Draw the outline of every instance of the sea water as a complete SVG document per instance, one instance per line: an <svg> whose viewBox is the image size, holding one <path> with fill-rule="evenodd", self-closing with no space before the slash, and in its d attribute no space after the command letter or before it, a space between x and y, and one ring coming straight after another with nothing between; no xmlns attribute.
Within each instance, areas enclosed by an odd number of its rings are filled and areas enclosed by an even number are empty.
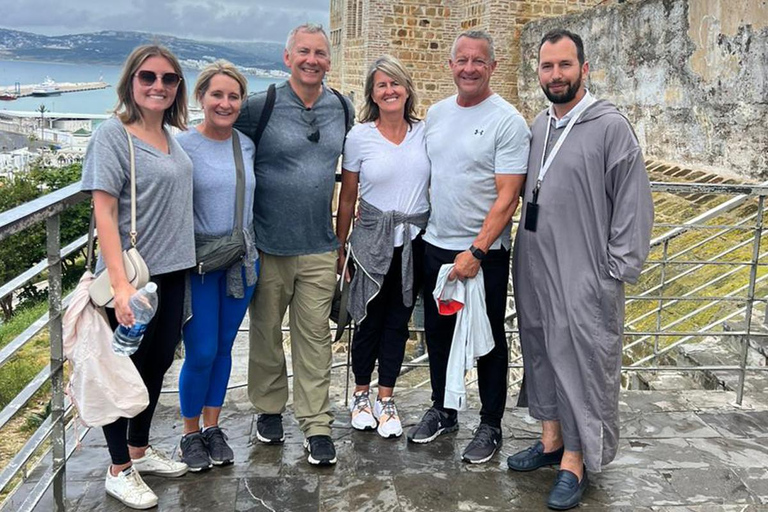
<svg viewBox="0 0 768 512"><path fill-rule="evenodd" d="M26 97L11 101L0 101L0 110L27 111L37 111L42 103L48 112L69 113L104 114L110 113L116 107L116 94L115 87L122 71L122 67L97 64L81 64L9 61L0 60L0 88L12 87L17 81L22 85L39 84L49 77L58 82L95 82L103 80L112 86L107 89L62 94L58 96L38 97ZM265 90L269 84L281 81L281 79L276 79L246 75L249 93ZM187 88L188 96L192 103L191 91L199 73L198 70L184 69L184 83Z"/></svg>

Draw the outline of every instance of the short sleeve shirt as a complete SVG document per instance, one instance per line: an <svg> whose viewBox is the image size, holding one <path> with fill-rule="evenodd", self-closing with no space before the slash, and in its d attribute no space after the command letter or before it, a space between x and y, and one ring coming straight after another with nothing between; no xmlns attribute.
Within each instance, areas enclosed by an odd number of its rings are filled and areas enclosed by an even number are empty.
<svg viewBox="0 0 768 512"><path fill-rule="evenodd" d="M429 109L426 121L426 133L427 149L432 168L430 191L432 211L424 239L432 245L449 250L466 250L481 230L484 220L498 196L495 179L497 174L526 174L530 142L530 132L524 119L514 107L497 94L493 94L478 105L467 107L458 106L456 94L439 102ZM511 221L490 248L510 248Z"/></svg>
<svg viewBox="0 0 768 512"><path fill-rule="evenodd" d="M167 154L132 135L135 151L137 249L145 261L152 276L189 268L195 266L195 255L193 217L193 193L192 162L175 139L166 132L169 149ZM103 191L118 199L118 225L123 250L130 248L130 220L131 200L129 147L126 132L118 118L111 118L100 125L89 142L83 166L81 189L90 192L96 190ZM104 267L101 256L95 269L100 272Z"/></svg>
<svg viewBox="0 0 768 512"><path fill-rule="evenodd" d="M373 122L356 125L348 134L345 147L342 168L351 172L359 173L360 195L362 199L382 211L396 211L409 215L425 212L429 210L428 192L430 173L430 164L426 151L424 122L419 121L413 124L400 144L394 144L383 136ZM395 228L394 246L402 246L404 237L404 227L400 225ZM421 229L416 226L410 226L410 239L417 237Z"/></svg>

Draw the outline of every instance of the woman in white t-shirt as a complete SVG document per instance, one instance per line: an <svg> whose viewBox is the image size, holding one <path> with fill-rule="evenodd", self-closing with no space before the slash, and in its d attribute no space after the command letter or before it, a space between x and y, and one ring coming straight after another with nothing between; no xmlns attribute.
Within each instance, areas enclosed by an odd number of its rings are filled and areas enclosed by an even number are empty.
<svg viewBox="0 0 768 512"><path fill-rule="evenodd" d="M424 123L415 116L415 93L411 77L400 62L392 56L383 56L370 65L365 84L365 103L360 114L360 122L347 135L342 166L342 184L338 208L337 233L340 243L340 268L347 261L345 246L360 187L360 219L349 239L349 253L356 270L350 286L350 311L357 324L351 352L356 385L352 407L352 426L359 430L376 430L385 438L401 436L402 427L393 397L394 386L402 364L409 332L408 324L421 283L424 245L421 238L429 213L428 193L430 165L425 146ZM379 362L378 375L378 397L372 407L369 396L371 377L377 358ZM349 275L343 267L339 269L349 281Z"/></svg>

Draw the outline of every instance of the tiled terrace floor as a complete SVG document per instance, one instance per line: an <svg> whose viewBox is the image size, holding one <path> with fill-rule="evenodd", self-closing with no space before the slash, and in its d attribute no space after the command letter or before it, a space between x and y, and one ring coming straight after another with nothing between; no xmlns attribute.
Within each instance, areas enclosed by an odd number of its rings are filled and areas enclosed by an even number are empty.
<svg viewBox="0 0 768 512"><path fill-rule="evenodd" d="M307 465L301 436L292 414L286 415L287 437L284 446L266 446L254 441L255 420L242 389L230 393L222 424L226 428L237 457L235 465L177 479L145 478L159 496L161 511L371 511L545 511L544 501L556 471L550 468L520 475L506 470L506 456L529 445L537 436L537 427L524 410L509 408L504 421L504 444L501 452L485 465L471 466L460 462L460 454L478 420L476 409L462 414L460 430L421 447L407 444L404 438L384 441L374 433L352 432L348 416L338 399L333 432L339 456L336 467L320 469ZM623 392L621 396L622 439L619 455L602 473L592 475L592 485L581 508L589 510L734 511L768 510L768 395L745 397L744 407L735 407L733 393L709 391L682 392ZM109 512L125 510L118 502L106 496L102 485L109 458L100 431L91 431L67 465L67 488L68 510ZM168 394L157 411L153 443L175 454L181 427L175 397ZM408 425L417 421L429 397L425 389L412 389L399 393L400 408ZM52 510L50 491L36 510Z"/></svg>

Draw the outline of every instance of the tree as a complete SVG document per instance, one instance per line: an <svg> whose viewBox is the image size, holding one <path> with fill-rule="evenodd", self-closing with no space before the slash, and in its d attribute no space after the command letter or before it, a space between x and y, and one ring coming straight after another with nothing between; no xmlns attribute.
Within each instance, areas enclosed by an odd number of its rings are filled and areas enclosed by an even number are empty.
<svg viewBox="0 0 768 512"><path fill-rule="evenodd" d="M81 164L75 164L62 168L49 168L34 164L29 173L20 173L11 178L0 178L0 211L5 211L79 180L81 175ZM41 222L9 237L0 243L0 283L5 283L31 267L46 256L46 242L45 223ZM84 203L68 209L62 214L61 231L61 241L63 246L73 241L87 232L90 212L88 203ZM82 265L77 265L78 253L63 260L63 285L65 289L77 281L82 271ZM41 300L46 297L46 293L33 285L27 285L18 294L20 305ZM6 320L13 315L13 297L9 295L0 301L3 315Z"/></svg>

